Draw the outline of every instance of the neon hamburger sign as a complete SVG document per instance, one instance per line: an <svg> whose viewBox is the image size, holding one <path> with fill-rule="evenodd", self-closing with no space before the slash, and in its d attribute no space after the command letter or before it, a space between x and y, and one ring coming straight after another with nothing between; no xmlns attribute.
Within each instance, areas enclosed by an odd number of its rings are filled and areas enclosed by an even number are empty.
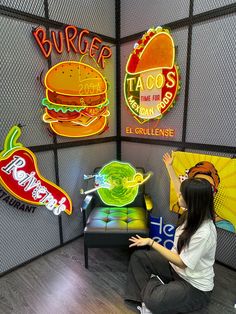
<svg viewBox="0 0 236 314"><path fill-rule="evenodd" d="M109 102L107 96L107 82L100 72L94 68L81 62L73 61L67 61L56 64L47 73L44 80L44 84L46 88L46 97L41 101L44 108L43 121L49 124L53 132L61 136L70 137L84 137L102 133L106 129L107 123L107 118L110 114L108 107Z"/></svg>
<svg viewBox="0 0 236 314"><path fill-rule="evenodd" d="M107 83L103 75L94 67L78 61L65 61L57 64L50 68L46 74L44 80L44 84L46 91L46 97L41 101L44 108L43 121L50 125L51 130L58 135L66 137L73 137L78 138L91 136L100 134L108 128L108 117L110 113L108 109ZM96 62L96 65L104 69L106 60L110 58L112 54L111 48L103 44L101 39L93 35L86 29L80 30L76 27L72 25L67 25L63 31L51 31L47 33L45 29L41 27L34 29L32 33L39 47L45 58L49 58L53 50L60 54L65 50L71 52L82 55L82 59L86 54Z"/></svg>
<svg viewBox="0 0 236 314"><path fill-rule="evenodd" d="M173 107L175 99L180 90L179 79L179 69L175 62L175 48L173 39L171 36L169 31L158 26L155 30L154 28L148 30L138 42L134 46L134 48L128 59L126 66L126 74L124 80L124 93L126 104L135 119L141 124L142 124L150 120L160 119Z"/></svg>

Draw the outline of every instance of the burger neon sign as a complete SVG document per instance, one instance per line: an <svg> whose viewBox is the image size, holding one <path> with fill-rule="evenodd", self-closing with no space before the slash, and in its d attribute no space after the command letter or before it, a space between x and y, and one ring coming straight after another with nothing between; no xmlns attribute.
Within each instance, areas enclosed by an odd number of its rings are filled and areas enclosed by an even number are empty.
<svg viewBox="0 0 236 314"><path fill-rule="evenodd" d="M36 157L32 152L17 141L21 134L21 129L17 126L13 126L7 136L4 145L4 149L0 154L0 184L11 194L22 201L39 206L45 206L48 210L53 211L54 215L58 215L64 211L69 215L72 213L72 203L70 198L65 191L58 186L41 176L38 169Z"/></svg>
<svg viewBox="0 0 236 314"><path fill-rule="evenodd" d="M57 64L50 68L45 77L44 82L46 90L46 96L42 102L44 108L43 121L49 124L52 131L60 136L80 138L100 134L108 128L108 123L107 118L110 114L108 107L109 102L107 96L107 83L103 75L96 69L86 64L76 61L65 61ZM50 56L53 50L60 54L65 50L69 52L77 53L83 56L88 55L103 69L105 66L105 61L111 57L112 53L111 48L102 44L102 40L96 36L92 36L88 30L84 29L79 31L78 28L72 25L67 25L64 30L57 33L54 30L47 34L45 29L41 27L34 29L32 33L41 51L46 58Z"/></svg>
<svg viewBox="0 0 236 314"><path fill-rule="evenodd" d="M134 49L130 55L126 67L126 73L124 81L124 94L126 103L135 119L141 124L152 119L161 119L168 110L173 107L174 102L180 88L179 83L179 67L174 63L175 57L175 51L174 42L168 30L166 30L161 27L157 27L156 29L149 29L148 32L143 35L142 39L135 44Z"/></svg>
<svg viewBox="0 0 236 314"><path fill-rule="evenodd" d="M109 102L107 96L107 82L101 73L96 69L84 63L75 61L66 61L57 64L48 71L45 77L44 82L46 89L46 98L43 99L42 104L44 107L45 111L43 115L43 121L49 124L53 132L61 136L70 137L86 137L101 133L107 128L107 118L110 114L108 107Z"/></svg>
<svg viewBox="0 0 236 314"><path fill-rule="evenodd" d="M97 62L103 69L105 66L105 60L110 58L112 54L110 46L102 45L102 41L98 36L93 36L91 42L87 41L89 36L91 38L90 30L84 29L79 32L77 27L70 25L65 27L64 31L59 31L57 34L54 30L50 32L51 36L47 37L46 30L41 27L34 29L32 33L41 51L46 59L50 56L53 49L58 53L61 54L65 48L68 53L71 51L83 55L89 53L90 57L96 57Z"/></svg>

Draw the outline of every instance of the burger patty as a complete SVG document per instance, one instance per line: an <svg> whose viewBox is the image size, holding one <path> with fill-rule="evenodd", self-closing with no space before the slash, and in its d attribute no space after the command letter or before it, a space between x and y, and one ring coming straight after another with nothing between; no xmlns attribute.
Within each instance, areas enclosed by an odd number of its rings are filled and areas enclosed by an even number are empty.
<svg viewBox="0 0 236 314"><path fill-rule="evenodd" d="M100 94L101 95L87 96L75 96L58 94L57 92L53 92L49 90L47 90L47 97L49 101L55 104L62 104L66 106L90 106L94 107L100 105L101 105L106 102L106 93Z"/></svg>

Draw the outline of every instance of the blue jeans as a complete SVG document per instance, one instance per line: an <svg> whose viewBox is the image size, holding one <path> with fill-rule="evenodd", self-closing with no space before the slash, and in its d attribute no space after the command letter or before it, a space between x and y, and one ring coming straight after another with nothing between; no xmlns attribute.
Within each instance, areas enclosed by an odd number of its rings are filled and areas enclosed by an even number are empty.
<svg viewBox="0 0 236 314"><path fill-rule="evenodd" d="M129 265L126 289L125 300L129 300L141 302L144 302L148 309L154 314L161 314L187 313L198 310L207 305L210 299L211 292L204 292L194 287L189 283L180 277L178 275L171 267L168 261L157 252L153 250L136 250L132 255ZM152 274L160 276L161 281L156 277L151 277Z"/></svg>

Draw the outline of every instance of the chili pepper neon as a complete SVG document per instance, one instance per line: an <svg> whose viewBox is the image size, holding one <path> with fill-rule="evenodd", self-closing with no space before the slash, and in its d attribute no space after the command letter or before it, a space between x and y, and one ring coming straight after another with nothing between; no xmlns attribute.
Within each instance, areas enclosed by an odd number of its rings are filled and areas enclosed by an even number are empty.
<svg viewBox="0 0 236 314"><path fill-rule="evenodd" d="M36 157L29 149L25 148L22 144L17 142L17 140L21 134L21 129L17 126L13 126L9 132L5 140L4 149L0 154L0 182L5 189L15 197L25 202L39 206L42 205L53 212L55 215L59 215L64 210L69 216L72 212L72 203L70 198L65 191L58 186L41 176L38 169Z"/></svg>

